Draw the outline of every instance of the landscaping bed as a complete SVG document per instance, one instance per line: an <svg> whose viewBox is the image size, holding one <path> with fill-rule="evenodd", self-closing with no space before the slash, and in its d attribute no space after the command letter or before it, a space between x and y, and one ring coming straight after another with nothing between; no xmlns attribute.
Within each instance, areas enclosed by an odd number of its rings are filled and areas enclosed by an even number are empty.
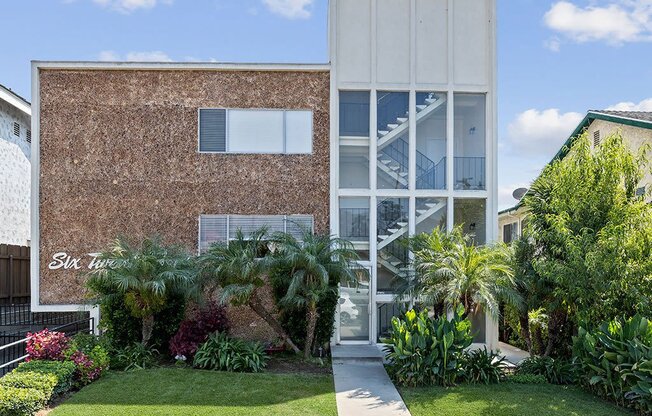
<svg viewBox="0 0 652 416"><path fill-rule="evenodd" d="M265 373L251 374L208 371L174 368L159 368L150 370L127 372L112 372L102 379L81 390L51 412L51 416L80 415L198 415L337 415L333 381L331 375L275 374Z"/></svg>
<svg viewBox="0 0 652 416"><path fill-rule="evenodd" d="M634 414L583 391L579 387L544 384L521 384L503 383L491 385L466 385L449 388L438 387L416 388L401 388L400 393L413 416L510 416L533 415L541 416L580 415L605 416L628 415Z"/></svg>

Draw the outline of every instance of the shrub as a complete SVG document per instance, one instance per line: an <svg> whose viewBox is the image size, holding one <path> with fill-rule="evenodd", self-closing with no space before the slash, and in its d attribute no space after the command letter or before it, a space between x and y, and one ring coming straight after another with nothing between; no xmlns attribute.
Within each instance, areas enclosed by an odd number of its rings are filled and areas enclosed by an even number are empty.
<svg viewBox="0 0 652 416"><path fill-rule="evenodd" d="M505 377L506 358L493 351L488 351L486 347L481 350L468 351L463 354L462 359L462 366L464 369L464 379L470 383L480 383L487 384L498 383Z"/></svg>
<svg viewBox="0 0 652 416"><path fill-rule="evenodd" d="M109 359L108 354L104 348L98 345L97 345L87 354L80 350L76 350L70 355L69 360L73 362L76 366L75 379L78 387L82 387L99 378L108 367Z"/></svg>
<svg viewBox="0 0 652 416"><path fill-rule="evenodd" d="M93 282L92 290L99 295L99 301L101 316L99 327L104 330L106 346L108 346L112 356L136 342L140 342L142 337L142 324L141 320L132 316L130 309L126 304L123 296L112 294L112 289L97 282ZM154 329L149 343L159 350L167 348L171 337L177 332L180 323L184 318L186 301L184 295L175 293L168 296L163 310L154 314Z"/></svg>
<svg viewBox="0 0 652 416"><path fill-rule="evenodd" d="M469 320L462 318L463 308L459 308L450 321L442 316L435 319L429 317L426 308L418 313L414 310L407 311L404 319L393 317L391 336L386 341L385 352L388 363L388 372L390 376L396 383L406 386L413 386L437 384L446 386L454 385L464 372L461 361L464 350L472 343Z"/></svg>
<svg viewBox="0 0 652 416"><path fill-rule="evenodd" d="M116 368L126 371L147 369L157 366L158 362L159 351L157 349L144 345L140 342L136 342L131 345L118 351L115 357Z"/></svg>
<svg viewBox="0 0 652 416"><path fill-rule="evenodd" d="M13 372L32 372L55 375L57 379L57 383L54 389L54 394L60 394L68 391L71 387L76 367L74 363L69 361L32 360L32 361L21 363Z"/></svg>
<svg viewBox="0 0 652 416"><path fill-rule="evenodd" d="M517 374L527 374L544 376L549 383L561 385L574 383L576 378L575 369L575 365L570 361L562 359L555 359L548 357L535 356L527 358L520 363L517 369Z"/></svg>
<svg viewBox="0 0 652 416"><path fill-rule="evenodd" d="M47 328L43 330L35 333L28 333L27 335L29 338L27 342L26 351L29 355L28 360L60 360L64 359L64 352L68 347L69 339L65 334L60 332L50 331Z"/></svg>
<svg viewBox="0 0 652 416"><path fill-rule="evenodd" d="M208 308L199 310L193 319L184 320L179 327L178 331L171 339L169 345L170 353L176 357L183 357L185 358L178 358L183 360L187 359L191 361L199 345L206 341L209 334L216 331L221 332L228 332L229 324L225 308L217 304L211 304Z"/></svg>
<svg viewBox="0 0 652 416"><path fill-rule="evenodd" d="M249 342L229 337L223 333L216 332L209 335L208 340L200 346L195 355L193 365L198 368L215 370L241 372L260 372L265 368L267 361L267 357L263 348L260 343Z"/></svg>
<svg viewBox="0 0 652 416"><path fill-rule="evenodd" d="M547 379L543 375L527 374L514 374L506 377L506 381L511 383L520 384L544 384L548 383Z"/></svg>
<svg viewBox="0 0 652 416"><path fill-rule="evenodd" d="M47 401L44 393L40 390L29 388L20 388L4 386L0 386L0 416L31 416L44 407Z"/></svg>
<svg viewBox="0 0 652 416"><path fill-rule="evenodd" d="M614 401L623 406L634 407L646 413L652 412L652 327L647 319L637 315L632 318L624 321L619 319L603 323L592 332L580 326L577 336L574 340L574 353L579 366L580 382L598 394Z"/></svg>
<svg viewBox="0 0 652 416"><path fill-rule="evenodd" d="M0 378L0 386L5 387L11 387L25 389L35 389L42 392L46 401L49 401L53 394L58 381L57 376L52 374L33 372L11 372Z"/></svg>

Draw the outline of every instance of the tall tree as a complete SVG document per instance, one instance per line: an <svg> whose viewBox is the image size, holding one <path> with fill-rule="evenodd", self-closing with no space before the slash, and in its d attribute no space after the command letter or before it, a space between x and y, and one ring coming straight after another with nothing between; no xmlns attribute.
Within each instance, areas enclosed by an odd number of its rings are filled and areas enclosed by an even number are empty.
<svg viewBox="0 0 652 416"><path fill-rule="evenodd" d="M218 243L212 244L205 254L201 255L199 260L203 277L203 284L214 283L220 288L220 299L222 303L231 304L235 306L247 305L276 332L279 337L297 354L300 350L288 335L274 315L266 306L263 300L261 291L267 284L266 278L270 269L269 258L265 256L269 239L266 228L261 228L247 236L238 228L235 239L227 243Z"/></svg>
<svg viewBox="0 0 652 416"><path fill-rule="evenodd" d="M528 222L529 233L535 245L536 254L533 263L538 274L554 283L553 296L571 312L571 317L578 323L582 321L597 322L623 315L632 316L638 312L648 316L652 313L652 207L645 201L649 195L637 192L647 168L647 145L637 153L631 152L620 133L607 137L599 147L593 148L586 133L576 140L566 157L547 166L525 197L524 204L529 213Z"/></svg>
<svg viewBox="0 0 652 416"><path fill-rule="evenodd" d="M151 337L154 324L154 315L163 309L168 298L175 291L188 294L192 291L196 275L190 255L179 246L167 246L163 244L160 237L147 238L137 245L131 245L126 238L119 237L108 248L97 256L100 267L89 272L88 288L99 287L110 288L114 295L122 296L132 315L142 320L142 344L147 345Z"/></svg>
<svg viewBox="0 0 652 416"><path fill-rule="evenodd" d="M359 258L351 243L345 240L322 234L314 234L308 229L302 231L301 240L288 233L278 233L273 236L272 240L276 247L275 252L272 259L274 266L282 270L289 270L288 276L289 282L287 292L280 302L287 306L293 306L306 307L308 312L306 323L306 338L304 348L304 358L309 358L311 354L317 321L319 317L317 304L326 296L329 291L337 290L337 284L341 279L356 280L351 263Z"/></svg>

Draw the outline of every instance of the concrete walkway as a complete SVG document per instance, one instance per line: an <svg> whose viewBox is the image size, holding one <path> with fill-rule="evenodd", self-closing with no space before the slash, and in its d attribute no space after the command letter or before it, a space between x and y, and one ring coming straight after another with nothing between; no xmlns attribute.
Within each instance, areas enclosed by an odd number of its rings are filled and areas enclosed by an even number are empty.
<svg viewBox="0 0 652 416"><path fill-rule="evenodd" d="M383 366L382 353L378 347L369 345L351 346L344 346L332 345L332 352L333 358L332 362L338 412L338 416L410 416L409 412L397 390L389 378Z"/></svg>
<svg viewBox="0 0 652 416"><path fill-rule="evenodd" d="M519 363L530 356L529 353L518 348L503 342L499 342L498 349L502 355L504 355L507 361L515 365L521 364Z"/></svg>

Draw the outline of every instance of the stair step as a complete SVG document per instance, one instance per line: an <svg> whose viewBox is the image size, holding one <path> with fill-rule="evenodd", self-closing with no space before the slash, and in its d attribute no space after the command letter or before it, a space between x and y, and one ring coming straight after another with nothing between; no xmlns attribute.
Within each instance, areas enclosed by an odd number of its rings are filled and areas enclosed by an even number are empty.
<svg viewBox="0 0 652 416"><path fill-rule="evenodd" d="M396 129L399 125L400 124L388 124L387 127L391 130L392 130Z"/></svg>
<svg viewBox="0 0 652 416"><path fill-rule="evenodd" d="M417 110L417 111L421 111L425 109L428 106L426 105L418 105L416 106Z"/></svg>
<svg viewBox="0 0 652 416"><path fill-rule="evenodd" d="M397 121L402 124L403 123L407 122L408 120L408 118L406 117L399 117L398 119L397 117Z"/></svg>
<svg viewBox="0 0 652 416"><path fill-rule="evenodd" d="M402 227L404 227L408 225L408 223L406 222L397 222L397 226L398 225Z"/></svg>
<svg viewBox="0 0 652 416"><path fill-rule="evenodd" d="M438 100L434 98L426 98L425 101L426 103L431 104L435 103Z"/></svg>
<svg viewBox="0 0 652 416"><path fill-rule="evenodd" d="M377 237L381 240L384 240L390 237L387 235L380 235Z"/></svg>
<svg viewBox="0 0 652 416"><path fill-rule="evenodd" d="M391 264L391 265L395 267L399 266L402 263L399 261L393 261L389 263Z"/></svg>
<svg viewBox="0 0 652 416"><path fill-rule="evenodd" d="M393 171L396 172L400 170L400 165L396 164L392 164L390 165L387 166Z"/></svg>
<svg viewBox="0 0 652 416"><path fill-rule="evenodd" d="M389 132L390 131L382 130L378 130L378 134L381 138L382 137L388 134Z"/></svg>
<svg viewBox="0 0 652 416"><path fill-rule="evenodd" d="M391 233L392 234L393 234L399 231L399 229L394 229L394 228L392 229L388 229L387 231Z"/></svg>
<svg viewBox="0 0 652 416"><path fill-rule="evenodd" d="M427 210L423 209L417 209L417 213L420 215L421 215L427 212Z"/></svg>
<svg viewBox="0 0 652 416"><path fill-rule="evenodd" d="M402 177L406 177L408 176L408 172L401 172L398 174Z"/></svg>
<svg viewBox="0 0 652 416"><path fill-rule="evenodd" d="M437 206L437 204L435 203L426 203L425 205L429 208L433 208Z"/></svg>
<svg viewBox="0 0 652 416"><path fill-rule="evenodd" d="M386 165L390 164L393 161L390 159L380 159L380 162Z"/></svg>

